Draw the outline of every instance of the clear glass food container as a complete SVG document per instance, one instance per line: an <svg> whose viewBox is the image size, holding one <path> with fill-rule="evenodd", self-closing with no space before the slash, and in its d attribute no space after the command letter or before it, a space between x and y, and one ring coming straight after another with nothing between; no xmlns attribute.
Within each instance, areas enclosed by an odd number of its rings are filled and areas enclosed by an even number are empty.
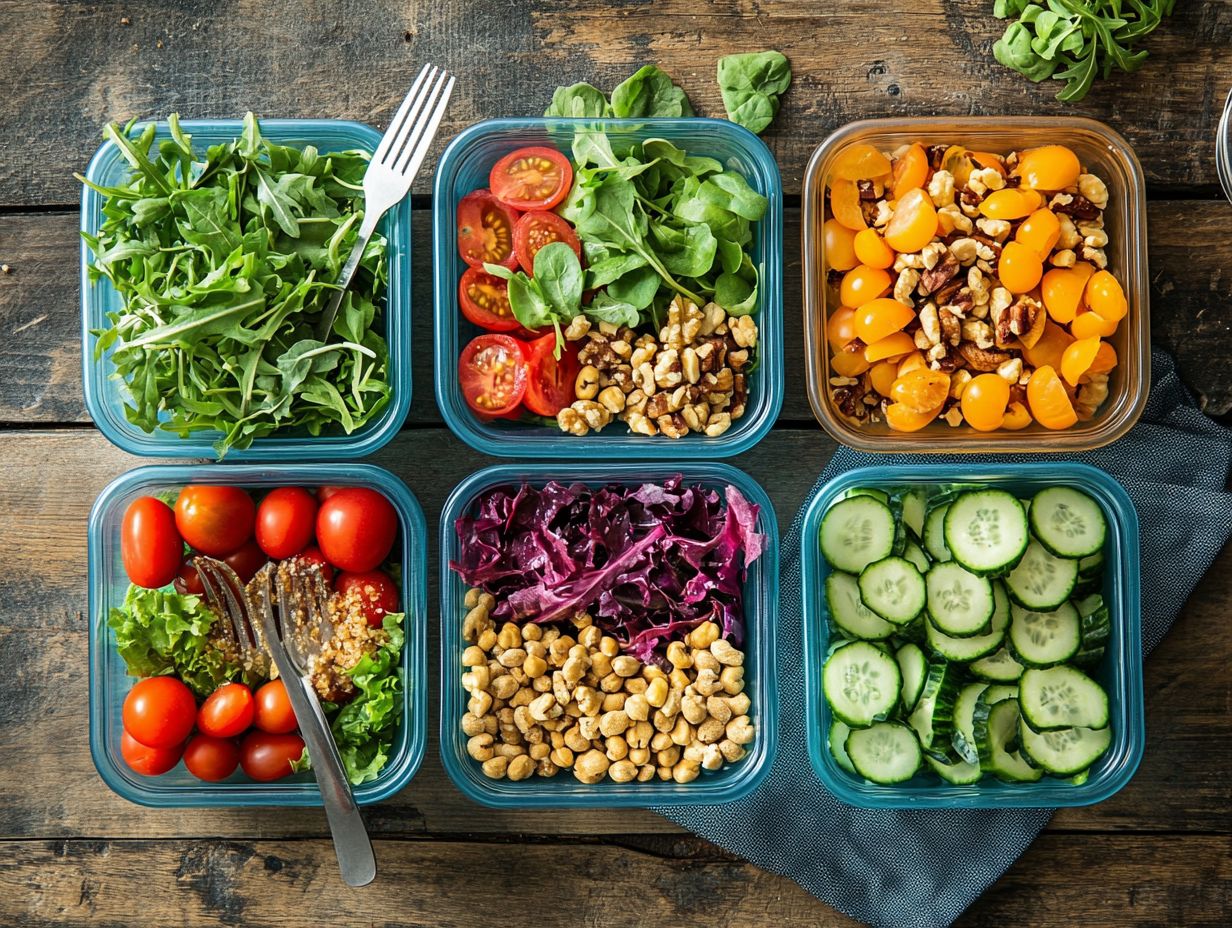
<svg viewBox="0 0 1232 928"><path fill-rule="evenodd" d="M804 175L802 230L805 352L804 363L809 400L817 420L838 442L868 452L963 453L1077 452L1103 446L1122 436L1136 423L1146 403L1150 380L1149 284L1144 176L1138 160L1127 140L1104 124L1084 117L1019 116L1015 117L926 117L852 122L833 133L814 151ZM1103 216L1108 237L1108 267L1123 285L1129 312L1110 340L1119 360L1109 379L1109 395L1092 419L1064 430L1049 430L1034 422L1022 431L979 432L965 424L954 428L939 420L914 433L894 432L884 421L856 426L835 409L829 390L829 348L825 320L838 303L828 283L821 225L825 218L826 182L837 155L855 143L868 143L887 153L909 143L962 145L972 150L1002 153L1050 144L1065 144L1076 153L1085 171L1098 175L1107 185L1110 197Z"/></svg>

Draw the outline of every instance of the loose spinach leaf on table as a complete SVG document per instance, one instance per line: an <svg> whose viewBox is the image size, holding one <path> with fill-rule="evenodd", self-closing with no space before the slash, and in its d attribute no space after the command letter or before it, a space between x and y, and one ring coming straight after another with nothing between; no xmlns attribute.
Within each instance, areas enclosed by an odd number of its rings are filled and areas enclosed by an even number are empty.
<svg viewBox="0 0 1232 928"><path fill-rule="evenodd" d="M635 118L652 117L691 117L695 114L686 94L668 75L655 65L645 65L613 89L611 100L611 111L614 116Z"/></svg>
<svg viewBox="0 0 1232 928"><path fill-rule="evenodd" d="M602 92L588 83L581 82L568 86L558 87L553 95L552 101L544 113L545 117L594 118L611 115L611 106Z"/></svg>
<svg viewBox="0 0 1232 928"><path fill-rule="evenodd" d="M757 134L767 128L779 110L779 97L788 89L792 77L789 63L785 56L775 50L729 55L718 60L717 79L728 119Z"/></svg>

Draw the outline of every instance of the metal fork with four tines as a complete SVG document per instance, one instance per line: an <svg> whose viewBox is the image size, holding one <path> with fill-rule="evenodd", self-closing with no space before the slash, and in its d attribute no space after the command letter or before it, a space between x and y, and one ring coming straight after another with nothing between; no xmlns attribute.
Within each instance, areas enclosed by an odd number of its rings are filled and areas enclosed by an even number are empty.
<svg viewBox="0 0 1232 928"><path fill-rule="evenodd" d="M310 675L311 663L332 636L334 628L328 612L329 587L319 565L293 560L263 566L247 587L227 564L212 558L197 555L192 561L200 576L209 602L228 620L220 625L223 635L235 645L244 664L264 674L271 658L284 684L310 757L331 831L341 873L347 885L362 886L371 882L377 873L374 852Z"/></svg>
<svg viewBox="0 0 1232 928"><path fill-rule="evenodd" d="M381 217L407 195L425 157L445 112L454 84L454 78L441 69L426 63L399 109L372 157L363 180L365 202L363 218L357 240L339 275L337 287L321 320L318 336L322 341L327 338L345 293L350 285L368 242L374 233Z"/></svg>

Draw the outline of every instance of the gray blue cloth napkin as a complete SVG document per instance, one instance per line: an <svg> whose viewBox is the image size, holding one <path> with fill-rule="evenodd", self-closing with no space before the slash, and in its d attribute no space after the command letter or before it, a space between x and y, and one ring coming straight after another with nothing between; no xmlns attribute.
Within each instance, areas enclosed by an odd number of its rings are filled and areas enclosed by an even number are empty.
<svg viewBox="0 0 1232 928"><path fill-rule="evenodd" d="M1027 847L1051 817L1052 810L944 811L868 811L847 806L827 792L812 770L806 752L801 628L800 531L802 515L817 490L836 474L860 466L944 462L936 457L871 455L842 448L831 459L785 537L777 643L781 701L778 756L765 782L747 798L728 805L656 810L703 837L769 871L785 875L838 910L878 928L928 928L950 925ZM1148 650L1160 641L1196 584L1232 533L1232 497L1225 491L1232 454L1232 433L1205 417L1177 376L1170 356L1155 350L1151 392L1142 420L1127 436L1111 445L1073 458L1104 469L1122 483L1136 505L1141 524L1143 645Z"/></svg>

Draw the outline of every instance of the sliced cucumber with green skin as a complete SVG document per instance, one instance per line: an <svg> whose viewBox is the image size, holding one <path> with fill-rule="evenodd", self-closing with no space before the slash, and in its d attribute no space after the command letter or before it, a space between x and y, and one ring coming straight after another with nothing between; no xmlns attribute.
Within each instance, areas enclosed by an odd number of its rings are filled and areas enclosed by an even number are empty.
<svg viewBox="0 0 1232 928"><path fill-rule="evenodd" d="M1070 487L1054 486L1040 491L1033 497L1030 513L1031 531L1035 538L1054 555L1067 558L1082 558L1091 556L1103 549L1107 531L1106 519L1100 506L1091 496Z"/></svg>
<svg viewBox="0 0 1232 928"><path fill-rule="evenodd" d="M866 487L857 487L846 491L842 498L847 499L864 496L872 498L888 506L890 501L889 494L885 491L876 488Z"/></svg>
<svg viewBox="0 0 1232 928"><path fill-rule="evenodd" d="M835 651L827 660L823 668L823 692L835 717L853 727L864 727L891 716L899 702L901 687L901 675L896 659L874 644L860 641L851 643Z"/></svg>
<svg viewBox="0 0 1232 928"><path fill-rule="evenodd" d="M925 580L913 563L901 557L890 556L867 566L861 573L858 582L861 598L865 605L880 617L896 625L906 625L924 610L926 595Z"/></svg>
<svg viewBox="0 0 1232 928"><path fill-rule="evenodd" d="M911 729L899 722L881 722L867 728L853 730L848 736L845 747L847 754L858 773L871 782L882 784L901 783L912 778L922 765L922 755L920 745Z"/></svg>
<svg viewBox="0 0 1232 928"><path fill-rule="evenodd" d="M928 667L927 660L922 649L916 643L908 642L899 647L895 656L900 669L901 679L900 704L902 712L909 713L914 709L924 688Z"/></svg>
<svg viewBox="0 0 1232 928"><path fill-rule="evenodd" d="M1010 605L1008 597L999 581L993 581L994 609L989 631L985 634L962 638L949 636L937 629L931 621L926 620L927 643L931 651L948 660L970 662L992 653L1002 645L1010 619Z"/></svg>
<svg viewBox="0 0 1232 928"><path fill-rule="evenodd" d="M926 550L932 560L936 562L945 562L951 560L951 554L946 545L944 534L944 526L948 505L941 505L929 511L926 517L922 539Z"/></svg>
<svg viewBox="0 0 1232 928"><path fill-rule="evenodd" d="M1102 578L1104 563L1104 556L1101 550L1101 552L1079 559L1079 575L1081 579Z"/></svg>
<svg viewBox="0 0 1232 928"><path fill-rule="evenodd" d="M1013 600L1028 609L1041 612L1048 612L1056 609L1069 598L1077 581L1078 561L1055 557L1037 542L1032 540L1018 565L1008 575L1006 581L1008 590Z"/></svg>
<svg viewBox="0 0 1232 928"><path fill-rule="evenodd" d="M955 751L962 760L978 767L979 757L974 734L974 712L980 696L989 688L989 684L981 683L971 683L962 688L955 702L952 744Z"/></svg>
<svg viewBox="0 0 1232 928"><path fill-rule="evenodd" d="M943 781L955 785L970 785L979 781L983 776L983 771L978 763L963 761L948 763L926 754L925 760L930 769L934 771Z"/></svg>
<svg viewBox="0 0 1232 928"><path fill-rule="evenodd" d="M1109 725L1109 706L1107 694L1097 682L1074 667L1065 665L1046 669L1027 669L1020 680L1018 701L1024 720L1035 730L1041 732L1073 728L1103 729Z"/></svg>
<svg viewBox="0 0 1232 928"><path fill-rule="evenodd" d="M845 744L851 729L847 724L835 718L831 724L828 737L830 752L836 763L844 770L850 773L857 773L846 753Z"/></svg>
<svg viewBox="0 0 1232 928"><path fill-rule="evenodd" d="M968 637L985 634L990 630L992 616L995 610L995 599L991 583L988 579L970 573L955 562L935 563L926 576L927 608L929 619L938 630L953 637Z"/></svg>
<svg viewBox="0 0 1232 928"><path fill-rule="evenodd" d="M1011 683L1017 681L1021 676L1025 668L1010 652L1008 648L1003 646L992 654L972 662L968 668L972 674L983 680L998 683Z"/></svg>
<svg viewBox="0 0 1232 928"><path fill-rule="evenodd" d="M1085 770L1107 751L1111 744L1111 729L1072 728L1045 732L1036 732L1021 719L1019 733L1022 752L1038 767L1057 776L1069 776Z"/></svg>
<svg viewBox="0 0 1232 928"><path fill-rule="evenodd" d="M1088 781L1090 774L1089 768L1080 772L1071 777L1067 780L1071 785L1078 786L1084 785Z"/></svg>
<svg viewBox="0 0 1232 928"><path fill-rule="evenodd" d="M921 574L926 573L931 566L932 562L924 551L917 542L909 538L904 546L903 557L914 565Z"/></svg>
<svg viewBox="0 0 1232 928"><path fill-rule="evenodd" d="M950 745L953 729L953 712L959 684L960 668L943 661L930 663L924 688L914 709L908 717L908 723L918 736L921 747L926 751L940 757L944 757Z"/></svg>
<svg viewBox="0 0 1232 928"><path fill-rule="evenodd" d="M984 698L991 705L1006 699L1012 699L1016 700L1018 695L1018 687L1015 685L993 684L984 692Z"/></svg>
<svg viewBox="0 0 1232 928"><path fill-rule="evenodd" d="M831 620L837 628L848 636L865 640L884 640L896 633L898 627L886 621L867 608L862 601L857 578L849 574L835 571L827 576L825 586L828 609Z"/></svg>
<svg viewBox="0 0 1232 928"><path fill-rule="evenodd" d="M953 559L971 573L986 576L996 576L1005 573L1021 559L1029 541L1027 518L1019 501L1011 494L1001 490L990 489L964 492L948 507L944 522L944 542Z"/></svg>
<svg viewBox="0 0 1232 928"><path fill-rule="evenodd" d="M1058 609L1047 612L1032 611L1015 604L1011 608L1012 617L1008 635L1009 645L1015 657L1026 666L1040 668L1053 666L1066 662L1076 655L1081 644L1079 614L1072 604L1065 602Z"/></svg>
<svg viewBox="0 0 1232 928"><path fill-rule="evenodd" d="M1017 701L1007 699L990 704L982 693L974 711L973 732L979 755L980 765L983 770L1003 779L1015 782L1031 782L1039 780L1043 774L1042 770L1033 766L1017 750L1009 751L1010 746L1018 741L1019 709Z"/></svg>
<svg viewBox="0 0 1232 928"><path fill-rule="evenodd" d="M895 518L886 504L869 495L860 495L846 498L835 504L824 515L819 533L821 550L827 561L837 570L858 574L869 564L889 556L893 551L896 529Z"/></svg>
<svg viewBox="0 0 1232 928"><path fill-rule="evenodd" d="M923 647L926 641L926 618L922 615L906 625L896 627L896 638L901 639L899 643L911 642Z"/></svg>
<svg viewBox="0 0 1232 928"><path fill-rule="evenodd" d="M1072 660L1076 665L1089 667L1096 665L1102 660L1111 631L1110 611L1099 594L1094 594L1073 602L1080 618L1080 647Z"/></svg>
<svg viewBox="0 0 1232 928"><path fill-rule="evenodd" d="M899 492L902 522L913 534L917 538L923 537L926 512L927 494L922 489L915 488Z"/></svg>

